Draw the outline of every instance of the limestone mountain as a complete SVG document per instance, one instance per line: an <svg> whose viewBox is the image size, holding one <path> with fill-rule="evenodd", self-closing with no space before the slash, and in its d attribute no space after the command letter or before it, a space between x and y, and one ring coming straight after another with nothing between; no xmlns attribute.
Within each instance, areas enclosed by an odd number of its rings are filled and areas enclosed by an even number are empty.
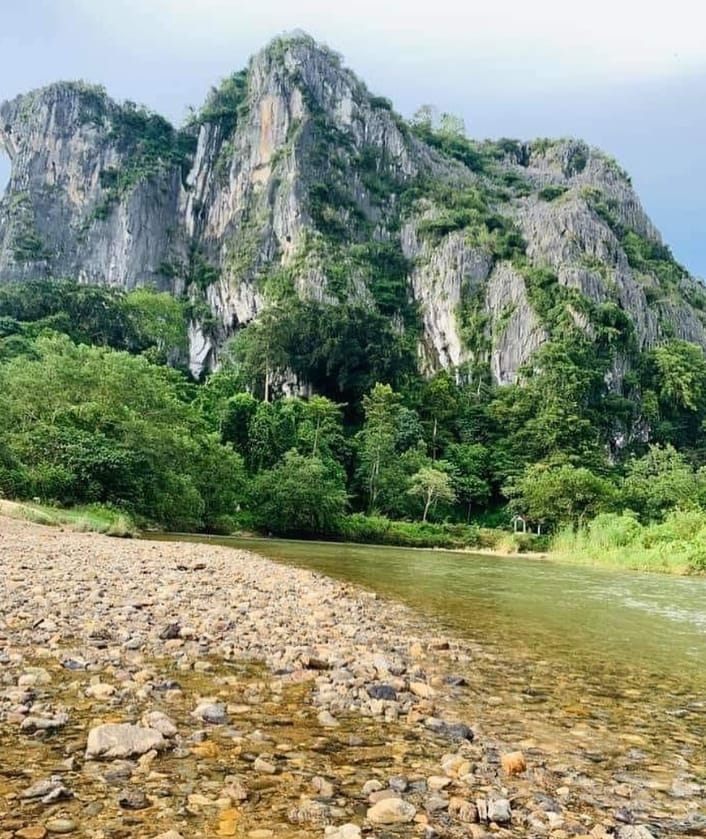
<svg viewBox="0 0 706 839"><path fill-rule="evenodd" d="M395 113L389 100L373 95L331 50L300 34L279 38L252 59L248 68L225 79L180 129L133 103L116 104L101 88L81 83L57 83L0 104L0 143L12 161L11 179L0 205L0 282L50 276L131 287L146 284L191 297L195 304L190 333L192 371L213 368L225 339L284 297L358 306L383 315L415 342L422 372L454 367L473 375L485 370L496 383L511 383L536 350L568 322L595 338L613 341L612 383L618 389L627 364L628 346L640 350L673 336L706 345L706 294L702 285L677 264L643 209L626 173L610 157L578 140L472 142L449 118L436 125L428 112L409 123Z"/></svg>

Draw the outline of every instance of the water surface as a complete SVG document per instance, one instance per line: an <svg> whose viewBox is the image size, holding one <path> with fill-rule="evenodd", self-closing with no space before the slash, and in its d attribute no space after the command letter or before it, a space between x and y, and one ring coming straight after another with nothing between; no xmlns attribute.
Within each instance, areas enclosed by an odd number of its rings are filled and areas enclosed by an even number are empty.
<svg viewBox="0 0 706 839"><path fill-rule="evenodd" d="M454 665L468 679L467 704L473 723L511 745L535 746L570 762L578 770L614 783L636 783L671 801L693 797L694 784L706 784L706 579L565 566L542 560L328 543L210 537L181 537L252 550L278 561L306 568L373 589L382 595L408 603L434 633L451 633L466 640L472 655Z"/></svg>

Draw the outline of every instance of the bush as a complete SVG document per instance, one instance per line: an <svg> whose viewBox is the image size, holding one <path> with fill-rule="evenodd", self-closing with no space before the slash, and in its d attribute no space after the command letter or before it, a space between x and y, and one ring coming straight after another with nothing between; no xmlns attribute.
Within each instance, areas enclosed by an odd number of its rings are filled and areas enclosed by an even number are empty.
<svg viewBox="0 0 706 839"><path fill-rule="evenodd" d="M479 530L475 526L459 524L437 524L401 521L394 521L382 516L368 516L358 513L341 518L336 536L344 541L421 548L439 548L454 549L479 546Z"/></svg>
<svg viewBox="0 0 706 839"><path fill-rule="evenodd" d="M557 199L563 195L568 191L567 187L560 185L556 185L552 184L545 187L539 191L538 196L542 201L551 202Z"/></svg>

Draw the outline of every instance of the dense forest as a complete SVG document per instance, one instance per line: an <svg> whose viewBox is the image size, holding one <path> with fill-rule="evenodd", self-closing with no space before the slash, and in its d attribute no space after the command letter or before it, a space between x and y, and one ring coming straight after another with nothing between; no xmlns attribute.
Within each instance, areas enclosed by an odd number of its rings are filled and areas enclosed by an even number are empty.
<svg viewBox="0 0 706 839"><path fill-rule="evenodd" d="M636 356L628 383L634 398L615 396L605 385L611 329L594 341L577 329L567 329L540 349L515 386L495 387L486 379L440 373L426 380L416 373L413 348L384 321L359 308L288 299L239 332L227 346L221 368L198 383L182 367L193 303L145 289L127 292L69 282L34 281L0 286L0 492L6 497L62 505L106 505L131 516L139 525L226 533L245 529L274 534L424 546L491 546L509 535L511 518L516 514L569 551L641 550L666 563L678 559L695 570L706 567L706 452L701 441L706 408L706 361L701 347L675 340ZM284 395L277 389L275 372L286 369L308 384L308 397ZM528 534L515 537L517 546L526 548L543 542Z"/></svg>

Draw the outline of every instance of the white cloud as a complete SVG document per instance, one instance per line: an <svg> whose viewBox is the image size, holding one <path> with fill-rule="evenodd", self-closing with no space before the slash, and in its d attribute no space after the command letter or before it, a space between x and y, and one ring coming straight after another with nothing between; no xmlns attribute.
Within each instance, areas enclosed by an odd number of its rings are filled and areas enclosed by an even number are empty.
<svg viewBox="0 0 706 839"><path fill-rule="evenodd" d="M681 73L706 65L706 5L700 0L597 0L580 4L569 0L438 0L355 0L346 3L333 0L117 0L102 4L92 0L69 0L96 29L122 33L139 49L151 48L160 53L187 50L192 57L231 48L239 55L244 47L252 52L277 32L301 27L350 56L375 51L395 61L395 55L414 50L420 60L446 58L461 69L490 61L499 73L536 72L544 78L615 76L626 78Z"/></svg>

